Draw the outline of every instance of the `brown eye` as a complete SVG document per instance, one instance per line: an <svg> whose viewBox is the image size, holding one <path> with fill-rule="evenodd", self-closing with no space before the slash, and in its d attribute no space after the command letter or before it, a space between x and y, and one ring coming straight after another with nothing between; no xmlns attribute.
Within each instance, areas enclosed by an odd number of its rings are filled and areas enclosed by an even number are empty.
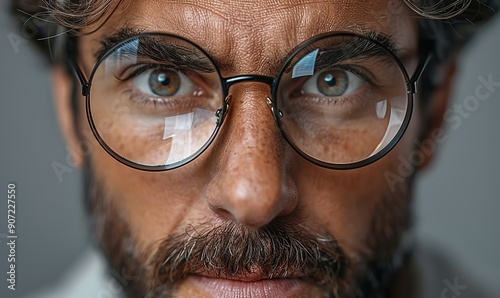
<svg viewBox="0 0 500 298"><path fill-rule="evenodd" d="M151 72L149 79L149 87L153 93L159 96L171 96L176 94L180 87L180 79L179 74L175 71L167 69L159 69Z"/></svg>
<svg viewBox="0 0 500 298"><path fill-rule="evenodd" d="M331 71L326 71L320 74L317 79L317 87L319 92L326 96L339 96L345 93L349 86L349 78L346 71L340 70L329 70Z"/></svg>

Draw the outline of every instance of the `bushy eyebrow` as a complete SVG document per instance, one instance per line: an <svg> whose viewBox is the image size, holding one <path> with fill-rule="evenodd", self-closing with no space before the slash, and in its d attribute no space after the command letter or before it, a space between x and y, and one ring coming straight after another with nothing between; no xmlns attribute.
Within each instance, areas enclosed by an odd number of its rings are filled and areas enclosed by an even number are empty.
<svg viewBox="0 0 500 298"><path fill-rule="evenodd" d="M384 46L389 50L394 53L395 53L397 57L400 51L396 46L396 44L392 37L393 36L391 36L387 34L375 31L371 31L366 34L363 35L365 35L369 38L376 41Z"/></svg>
<svg viewBox="0 0 500 298"><path fill-rule="evenodd" d="M147 39L141 40L141 45L137 49L139 54L158 62L165 61L171 61L190 68L207 72L214 71L214 67L211 61L205 57L201 57L191 50L169 44L159 39ZM352 41L341 45L333 45L323 51L323 58L319 57L318 62L320 64L330 63L330 65L335 62L329 61L333 56L337 62L345 59L348 52L348 58L357 58L379 56L388 56L388 53L380 47L373 47L371 43L366 39L360 38L353 38ZM104 36L100 41L100 45L93 55L96 60L108 53L115 45L129 38L145 33L146 30L125 26L108 35ZM395 45L395 43L391 36L384 33L373 31L369 31L363 35L378 42L398 57L400 52ZM219 68L226 65L215 60L213 61ZM280 60L284 62L287 57L280 57Z"/></svg>
<svg viewBox="0 0 500 298"><path fill-rule="evenodd" d="M99 43L100 44L96 51L93 52L93 57L97 60L103 56L113 47L117 44L127 39L140 34L144 33L144 30L136 28L128 27L123 27L108 35L103 36Z"/></svg>
<svg viewBox="0 0 500 298"><path fill-rule="evenodd" d="M160 36L153 36L145 33L141 39L132 39L128 42L122 43L116 55L123 57L129 56L134 57L144 62L165 63L173 64L176 66L196 70L202 72L215 72L215 67L208 57L202 54L198 49L193 46L182 46L177 44L173 44L165 40ZM106 37L101 42L101 47L93 54L97 58L104 56L117 44L142 33L141 31L126 28L116 32L116 33Z"/></svg>
<svg viewBox="0 0 500 298"><path fill-rule="evenodd" d="M326 46L325 48L322 48L316 61L316 67L323 69L342 61L353 59L361 60L361 59L378 57L387 62L391 62L391 53L397 56L399 55L399 51L395 47L391 37L381 33L371 32L367 35L370 39L355 37L350 37L344 42ZM379 44L370 41L375 39Z"/></svg>

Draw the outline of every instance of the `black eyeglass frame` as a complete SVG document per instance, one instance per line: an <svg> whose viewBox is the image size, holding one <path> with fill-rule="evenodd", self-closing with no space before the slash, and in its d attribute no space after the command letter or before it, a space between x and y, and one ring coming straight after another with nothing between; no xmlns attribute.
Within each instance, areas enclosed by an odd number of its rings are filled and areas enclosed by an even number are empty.
<svg viewBox="0 0 500 298"><path fill-rule="evenodd" d="M144 33L129 37L119 42L105 52L98 60L94 66L88 79L84 75L76 59L74 46L75 42L70 39L67 45L67 61L81 86L81 93L86 99L86 110L87 120L94 136L103 149L117 161L135 169L154 172L176 169L189 163L200 156L212 143L221 127L229 107L229 88L235 84L242 82L260 82L269 85L271 90L270 106L276 123L282 135L293 149L305 159L314 164L324 168L339 170L355 169L366 166L380 159L390 152L398 143L406 131L413 113L414 95L418 89L418 81L432 57L430 42L420 41L420 60L411 77L403 64L393 51L381 42L368 36L351 32L339 31L319 35L300 43L288 57L276 77L249 74L234 76L226 78L222 76L218 67L211 57L204 49L188 39L173 34L161 33ZM153 166L136 163L123 157L110 148L101 137L94 123L90 106L90 100L91 84L96 71L103 61L117 49L132 40L148 36L160 36L179 39L192 45L209 59L214 66L221 83L223 95L221 101L221 107L216 112L217 121L216 126L210 137L203 146L190 156L177 162L167 165L161 165ZM357 162L341 164L335 164L316 159L302 151L285 132L281 124L280 118L282 117L278 104L278 91L279 83L289 63L302 51L312 44L320 40L337 36L357 38L367 40L379 46L387 52L390 57L394 59L403 74L406 85L407 97L407 110L401 126L396 134L384 148L375 154Z"/></svg>

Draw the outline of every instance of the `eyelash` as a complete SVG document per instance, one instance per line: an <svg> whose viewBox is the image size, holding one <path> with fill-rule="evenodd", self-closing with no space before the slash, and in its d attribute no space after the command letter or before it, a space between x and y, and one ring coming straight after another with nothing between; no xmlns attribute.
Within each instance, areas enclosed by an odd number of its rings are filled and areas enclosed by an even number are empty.
<svg viewBox="0 0 500 298"><path fill-rule="evenodd" d="M343 113L350 113L357 110L361 110L370 104L363 95L366 92L362 92L362 94L357 94L352 96L348 98L343 97L335 98L324 98L309 96L303 97L300 99L310 103L321 106L335 106L339 105L339 110Z"/></svg>
<svg viewBox="0 0 500 298"><path fill-rule="evenodd" d="M192 99L186 99L185 97L164 99L160 97L149 97L145 96L140 92L129 90L125 92L130 94L130 101L134 102L141 106L148 107L152 106L154 110L161 109L171 109L175 108L176 109L189 107L193 106Z"/></svg>

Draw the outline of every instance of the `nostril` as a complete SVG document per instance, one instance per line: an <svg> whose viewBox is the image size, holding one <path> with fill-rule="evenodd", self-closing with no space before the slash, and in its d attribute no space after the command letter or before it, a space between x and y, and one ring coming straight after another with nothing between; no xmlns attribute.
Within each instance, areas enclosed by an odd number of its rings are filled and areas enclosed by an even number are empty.
<svg viewBox="0 0 500 298"><path fill-rule="evenodd" d="M230 212L223 208L217 206L211 205L213 204L208 204L210 209L221 219L225 221L234 221L235 219L233 215Z"/></svg>

